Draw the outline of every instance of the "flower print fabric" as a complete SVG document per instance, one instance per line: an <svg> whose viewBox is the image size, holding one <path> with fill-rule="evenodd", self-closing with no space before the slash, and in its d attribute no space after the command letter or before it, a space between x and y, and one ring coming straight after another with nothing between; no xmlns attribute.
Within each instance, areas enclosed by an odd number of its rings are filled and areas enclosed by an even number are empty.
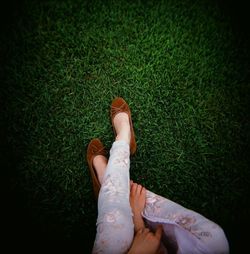
<svg viewBox="0 0 250 254"><path fill-rule="evenodd" d="M117 141L113 143L103 183L99 194L98 203L98 209L97 230L96 237L93 249L93 253L103 253L114 254L127 253L130 247L134 237L134 227L132 217L132 213L129 202L130 184L129 185L130 150L129 145L123 141ZM159 224L163 225L164 231L161 242L161 254L169 253L186 254L196 254L200 253L207 254L220 254L229 252L228 242L223 231L218 225L199 214L163 197L147 191L146 196L146 204L142 215L147 226L154 231Z"/></svg>
<svg viewBox="0 0 250 254"><path fill-rule="evenodd" d="M127 253L133 240L134 234L134 228L129 200L130 185L129 184L129 168L130 162L129 158L130 154L130 149L128 144L123 141L115 141L110 152L110 156L103 182L99 195L98 202L98 209L97 230L96 237L93 249L93 253L103 253L112 254Z"/></svg>
<svg viewBox="0 0 250 254"><path fill-rule="evenodd" d="M227 240L223 231L218 225L199 214L165 198L148 191L146 192L146 204L142 215L147 225L153 230L155 230L158 224L163 225L164 234L162 240L169 252L180 254L191 253L204 253L208 254L225 253L229 253L229 248Z"/></svg>

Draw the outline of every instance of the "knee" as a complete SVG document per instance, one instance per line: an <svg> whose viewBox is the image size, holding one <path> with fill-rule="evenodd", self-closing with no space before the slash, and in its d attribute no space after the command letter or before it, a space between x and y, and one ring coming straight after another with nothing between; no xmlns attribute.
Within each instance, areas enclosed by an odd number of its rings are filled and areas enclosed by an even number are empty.
<svg viewBox="0 0 250 254"><path fill-rule="evenodd" d="M215 234L214 233L215 238L211 245L212 245L211 248L212 249L214 250L213 254L214 253L224 254L229 253L229 245L225 234L223 230L218 225L218 227Z"/></svg>
<svg viewBox="0 0 250 254"><path fill-rule="evenodd" d="M207 238L206 241L203 237L203 240L209 251L209 253L218 254L225 254L229 253L229 245L225 234L223 230L220 226L216 225L215 227L214 225L214 230L212 231L210 236L208 240Z"/></svg>

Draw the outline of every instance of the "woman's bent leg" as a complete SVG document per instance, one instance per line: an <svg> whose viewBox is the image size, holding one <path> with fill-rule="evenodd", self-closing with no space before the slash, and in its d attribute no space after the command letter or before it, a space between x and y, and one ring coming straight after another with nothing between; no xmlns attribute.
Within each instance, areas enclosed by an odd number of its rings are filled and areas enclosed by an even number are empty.
<svg viewBox="0 0 250 254"><path fill-rule="evenodd" d="M132 219L132 213L129 201L130 185L129 181L130 153L130 146L124 141L118 141L114 142L110 152L110 156L99 195L98 202L98 208L97 231L96 237L93 249L93 253L105 253L109 254L116 253L126 253L128 250L132 242L134 234L134 227Z"/></svg>
<svg viewBox="0 0 250 254"><path fill-rule="evenodd" d="M228 253L229 249L228 242L223 230L216 224L203 216L172 201L151 192L147 190L146 195L146 203L145 208L142 214L145 220L147 225L154 229L158 224L162 224L165 232L163 239L168 248L171 248L174 252L179 254L192 253L209 253L213 254L222 253Z"/></svg>

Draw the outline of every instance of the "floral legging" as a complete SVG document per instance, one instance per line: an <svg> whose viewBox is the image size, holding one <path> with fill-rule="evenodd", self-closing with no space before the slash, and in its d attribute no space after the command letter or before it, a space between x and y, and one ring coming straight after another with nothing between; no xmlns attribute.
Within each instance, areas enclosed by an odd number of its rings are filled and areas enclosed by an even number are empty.
<svg viewBox="0 0 250 254"><path fill-rule="evenodd" d="M119 254L128 252L134 237L134 231L133 216L129 201L130 187L130 177L129 173L130 161L130 149L128 144L122 140L114 142L110 151L110 156L98 200L98 208L97 231L93 249L93 253ZM142 215L147 226L153 231L159 224L163 225L163 236L161 242L161 253L167 253L188 254L197 253L212 254L229 253L229 248L227 240L223 231L218 225L199 214L165 198L148 191L146 193L146 204Z"/></svg>

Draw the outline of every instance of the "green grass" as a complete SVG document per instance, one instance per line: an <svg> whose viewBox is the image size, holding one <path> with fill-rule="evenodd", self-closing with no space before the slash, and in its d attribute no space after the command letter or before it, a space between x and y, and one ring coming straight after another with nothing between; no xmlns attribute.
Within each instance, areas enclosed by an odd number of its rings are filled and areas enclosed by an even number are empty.
<svg viewBox="0 0 250 254"><path fill-rule="evenodd" d="M238 251L240 239L244 237L234 227L243 229L249 214L248 197L250 183L248 162L249 126L249 52L244 42L237 39L230 25L230 20L213 1L91 1L69 1L25 1L20 15L0 45L5 56L4 76L1 97L4 101L1 117L6 133L6 139L15 162L11 162L11 188L18 198L19 206L28 211L33 227L53 241L56 235L61 241L74 240L87 254L91 249L95 235L96 208L85 156L87 143L93 138L100 137L109 149L114 139L109 118L109 106L114 97L121 96L130 104L138 145L137 155L131 160L131 178L157 193L203 214L223 227L233 249Z"/></svg>

